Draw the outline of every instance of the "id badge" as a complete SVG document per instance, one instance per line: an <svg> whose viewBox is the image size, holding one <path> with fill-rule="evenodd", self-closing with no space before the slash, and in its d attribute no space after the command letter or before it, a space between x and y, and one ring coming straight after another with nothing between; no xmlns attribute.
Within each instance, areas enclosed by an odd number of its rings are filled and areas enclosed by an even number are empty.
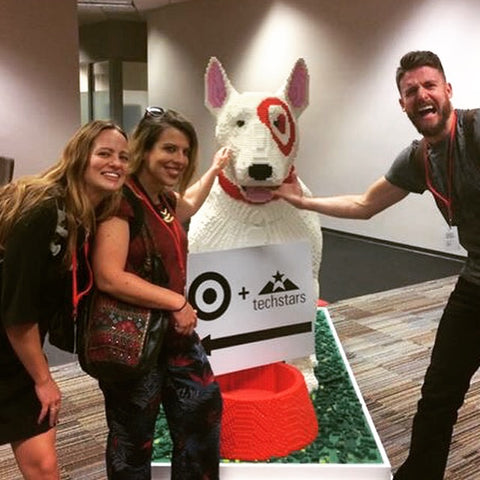
<svg viewBox="0 0 480 480"><path fill-rule="evenodd" d="M448 250L453 251L458 251L461 249L459 241L458 233L458 229L457 226L453 225L454 226L448 226L445 233L445 246Z"/></svg>

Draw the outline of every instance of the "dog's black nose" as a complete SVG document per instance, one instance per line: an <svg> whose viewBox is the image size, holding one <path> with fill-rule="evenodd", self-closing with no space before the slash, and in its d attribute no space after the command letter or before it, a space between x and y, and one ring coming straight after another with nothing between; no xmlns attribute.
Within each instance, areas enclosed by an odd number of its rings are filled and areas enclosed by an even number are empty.
<svg viewBox="0 0 480 480"><path fill-rule="evenodd" d="M272 167L268 164L253 164L255 165L251 165L248 169L249 176L254 179L260 181L268 179L272 174Z"/></svg>

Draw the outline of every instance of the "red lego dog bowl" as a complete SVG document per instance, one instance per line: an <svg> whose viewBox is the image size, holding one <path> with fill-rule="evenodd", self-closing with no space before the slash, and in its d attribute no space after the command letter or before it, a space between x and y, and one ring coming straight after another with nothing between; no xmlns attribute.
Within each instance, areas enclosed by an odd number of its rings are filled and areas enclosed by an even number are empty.
<svg viewBox="0 0 480 480"><path fill-rule="evenodd" d="M277 363L217 376L217 380L220 386L224 403L223 412L220 453L223 458L245 460L266 460L275 456L284 456L309 444L315 439L318 433L318 423L303 376L297 368L284 363Z"/></svg>

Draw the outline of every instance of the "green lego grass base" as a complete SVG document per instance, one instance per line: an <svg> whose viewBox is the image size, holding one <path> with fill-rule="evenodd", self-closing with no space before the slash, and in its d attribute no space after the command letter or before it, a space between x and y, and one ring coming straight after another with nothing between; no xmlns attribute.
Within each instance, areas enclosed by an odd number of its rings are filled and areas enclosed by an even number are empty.
<svg viewBox="0 0 480 480"><path fill-rule="evenodd" d="M284 457L274 457L263 463L355 464L384 463L373 434L369 426L357 395L331 329L324 309L319 309L316 316L315 337L315 347L318 364L315 371L319 386L311 395L319 426L319 434L311 444ZM163 411L162 409L156 423L152 462L169 462L172 445ZM238 460L232 459L222 459L222 462L232 462Z"/></svg>

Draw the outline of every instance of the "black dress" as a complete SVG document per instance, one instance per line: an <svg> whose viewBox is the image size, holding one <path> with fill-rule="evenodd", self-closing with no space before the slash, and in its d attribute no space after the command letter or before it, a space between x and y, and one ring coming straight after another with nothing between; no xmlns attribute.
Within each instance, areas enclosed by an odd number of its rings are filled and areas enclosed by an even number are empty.
<svg viewBox="0 0 480 480"><path fill-rule="evenodd" d="M40 404L35 393L33 381L12 348L5 331L5 326L32 323L38 323L42 344L52 323L65 316L67 311L71 310L71 274L63 263L67 233L64 220L64 212L58 208L58 202L54 199L49 199L36 206L21 219L13 228L6 243L1 265L0 286L0 444L6 443L32 437L49 429L48 417L38 426L37 421L40 411Z"/></svg>

